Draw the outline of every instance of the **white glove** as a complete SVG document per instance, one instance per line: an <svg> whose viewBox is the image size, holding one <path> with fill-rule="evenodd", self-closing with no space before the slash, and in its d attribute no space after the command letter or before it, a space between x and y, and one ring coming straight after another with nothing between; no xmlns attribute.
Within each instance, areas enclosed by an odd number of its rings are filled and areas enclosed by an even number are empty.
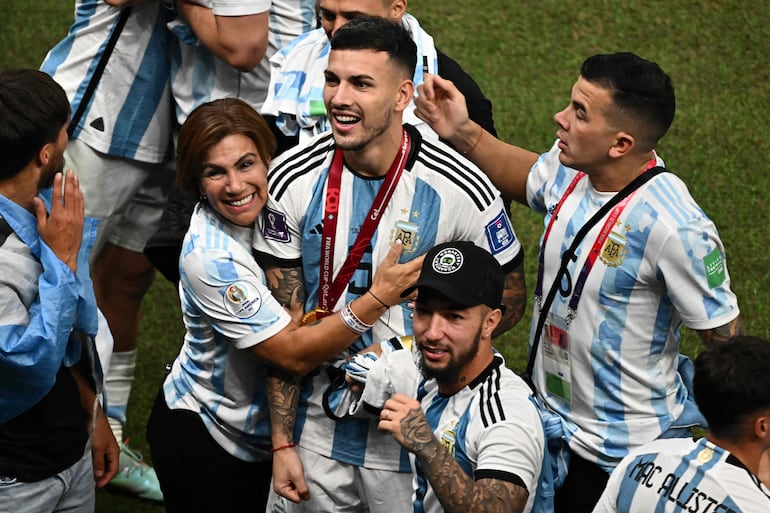
<svg viewBox="0 0 770 513"><path fill-rule="evenodd" d="M367 352L365 353L359 353L355 355L343 365L343 367L349 377L354 380L365 385L368 373L378 360L378 356L372 352Z"/></svg>

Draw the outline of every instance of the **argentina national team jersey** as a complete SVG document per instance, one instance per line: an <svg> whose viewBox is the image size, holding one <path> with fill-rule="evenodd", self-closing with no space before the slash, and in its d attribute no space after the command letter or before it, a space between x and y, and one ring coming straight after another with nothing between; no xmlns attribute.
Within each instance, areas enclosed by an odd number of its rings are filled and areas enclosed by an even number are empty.
<svg viewBox="0 0 770 513"><path fill-rule="evenodd" d="M166 401L170 409L185 409L198 413L213 439L229 453L243 461L269 460L271 446L270 427L265 388L265 365L248 349L279 332L289 324L291 318L272 296L266 286L264 274L252 257L250 247L253 230L235 226L219 218L209 207L198 203L192 216L190 227L185 237L180 258L180 297L186 333L183 346L163 387Z"/></svg>
<svg viewBox="0 0 770 513"><path fill-rule="evenodd" d="M757 513L770 511L770 491L733 455L703 438L697 441L686 439L657 440L637 450L621 462L611 476L607 486L595 509L595 513L646 513L650 512L663 513L685 512L692 513Z"/></svg>
<svg viewBox="0 0 770 513"><path fill-rule="evenodd" d="M72 137L105 154L148 163L160 163L171 158L172 111L168 78L169 68L165 10L161 1L155 0L135 4L101 76L92 99ZM79 0L76 4L75 13L76 17L68 35L49 52L41 66L41 70L52 76L65 90L73 113L78 109L111 34L115 29L121 9L110 6L102 0Z"/></svg>
<svg viewBox="0 0 770 513"><path fill-rule="evenodd" d="M385 211L380 213L379 225L361 261L334 310L364 293L368 288L377 265L386 255L392 242L399 238L405 243L401 261L411 260L439 243L454 240L469 240L490 251L508 272L522 260L521 248L508 219L499 193L476 167L445 145L422 139L418 131L409 125L405 125L411 140L411 149L404 172ZM313 310L317 304L326 179L334 150L333 136L328 132L310 140L307 144L284 153L272 163L268 178L270 197L262 215L262 229L255 239L255 249L260 257L282 266L302 266L307 294L305 311ZM325 366L305 381L297 421L299 443L309 450L355 465L378 469L409 471L408 458L392 437L377 431L376 422L349 418L335 423L324 413L321 398L330 381ZM345 168L342 177L335 245L333 276L338 273L383 180L359 176ZM351 354L375 342L413 333L409 311L404 304L392 307L375 323L374 328L352 344L347 354Z"/></svg>
<svg viewBox="0 0 770 513"><path fill-rule="evenodd" d="M440 395L436 380L428 380L421 386L418 395L433 433L445 449L450 452L466 474L476 480L486 477L508 481L527 489L529 496L524 512L530 511L534 499L541 468L544 446L544 438L540 418L529 397L531 390L516 374L505 366L501 355L496 355L492 364L479 376L458 392L450 396ZM417 461L413 456L414 472L414 492L413 501L415 513L442 513L444 509Z"/></svg>
<svg viewBox="0 0 770 513"><path fill-rule="evenodd" d="M238 70L203 46L191 29L180 17L168 24L174 46L171 68L171 85L176 108L177 121L182 124L195 107L203 103L226 97L240 98L259 111L266 97L270 74L269 58L299 35L315 27L315 0L195 0L196 3L212 9L213 14L219 16L243 16L268 12L268 44L264 57L253 70L246 72Z"/></svg>
<svg viewBox="0 0 770 513"><path fill-rule="evenodd" d="M546 404L564 418L570 448L581 457L611 468L632 448L653 440L679 421L687 405L693 405L677 368L679 361L679 332L682 324L699 331L724 325L739 315L737 300L731 289L724 248L713 223L700 209L681 180L671 173L661 173L637 191L613 226L585 282L576 313L570 312L571 294L556 294L538 350L534 375L536 385ZM545 244L542 296L551 288L561 257L580 228L613 194L596 191L585 176L563 202ZM556 206L577 172L560 164L557 144L532 167L527 184L527 198L531 207L545 216L544 225L548 226ZM589 231L577 251L577 260L567 265L572 287L577 283L582 268L603 224L602 219ZM540 309L536 302L531 326L534 331Z"/></svg>

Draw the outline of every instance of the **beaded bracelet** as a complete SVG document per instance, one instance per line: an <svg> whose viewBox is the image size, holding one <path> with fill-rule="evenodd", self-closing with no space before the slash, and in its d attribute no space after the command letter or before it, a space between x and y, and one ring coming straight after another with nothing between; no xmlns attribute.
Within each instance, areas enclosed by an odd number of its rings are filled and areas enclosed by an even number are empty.
<svg viewBox="0 0 770 513"><path fill-rule="evenodd" d="M277 447L271 449L271 452L274 453L279 451L285 449L293 448L297 446L296 443L291 443Z"/></svg>
<svg viewBox="0 0 770 513"><path fill-rule="evenodd" d="M352 300L340 311L341 319L352 332L360 335L371 329L374 324L368 324L362 321L353 311L351 307Z"/></svg>

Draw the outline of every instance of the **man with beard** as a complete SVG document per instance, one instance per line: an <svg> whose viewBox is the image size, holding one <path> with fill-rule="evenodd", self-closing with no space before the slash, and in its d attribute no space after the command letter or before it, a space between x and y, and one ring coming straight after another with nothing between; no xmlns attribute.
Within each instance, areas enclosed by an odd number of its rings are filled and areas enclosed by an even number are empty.
<svg viewBox="0 0 770 513"><path fill-rule="evenodd" d="M334 310L366 292L376 265L396 239L404 242L402 261L410 260L442 242L467 239L492 253L505 271L505 313L495 334L502 332L520 319L524 306L523 255L500 196L483 173L447 145L423 137L412 125L402 123L402 114L414 97L412 76L416 61L416 45L402 26L384 18L360 16L335 31L325 75L324 98L332 129L285 153L273 161L268 178L270 196L255 244L256 255L264 266L273 294L284 304L298 303L309 314L307 323ZM311 500L298 506L287 504L291 511L335 511L340 503L354 511L389 512L410 510L411 483L408 460L396 441L377 430L375 419L330 419L323 407L323 394L339 373L345 354L304 378L294 432L274 428L273 447L287 447L274 454L274 488L294 502L306 497L297 492L309 480ZM413 332L407 303L392 307L347 350L353 355L376 341ZM274 401L282 417L281 426L294 427L293 404ZM287 472L279 468L293 459L297 471L293 435L307 473ZM283 398L296 397L296 391L283 390Z"/></svg>
<svg viewBox="0 0 770 513"><path fill-rule="evenodd" d="M101 386L101 373L93 339L97 329L97 311L87 260L97 226L84 218L84 202L77 178L71 170L63 178L64 151L68 141L66 130L70 107L63 89L46 74L35 70L13 70L0 73L0 214L0 434L0 510L28 512L93 511L95 503L94 485L104 486L117 471L119 448L97 399Z"/></svg>
<svg viewBox="0 0 770 513"><path fill-rule="evenodd" d="M414 510L428 513L455 512L530 511L535 495L544 451L544 438L540 418L530 397L531 391L525 382L505 365L502 356L494 351L491 336L503 316L501 304L504 280L501 266L489 253L468 241L442 243L427 253L417 285L418 294L414 311L414 337L424 378L417 391L417 400L399 392L385 402L379 417L379 429L389 432L399 443L413 454Z"/></svg>

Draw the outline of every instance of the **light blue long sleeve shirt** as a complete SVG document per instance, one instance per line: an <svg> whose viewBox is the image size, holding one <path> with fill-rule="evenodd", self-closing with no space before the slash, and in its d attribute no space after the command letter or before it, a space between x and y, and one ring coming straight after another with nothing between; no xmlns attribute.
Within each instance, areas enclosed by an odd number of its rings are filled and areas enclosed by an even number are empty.
<svg viewBox="0 0 770 513"><path fill-rule="evenodd" d="M33 406L51 390L61 364L70 367L79 361L81 352L80 339L73 335L73 330L95 337L98 325L96 303L87 260L95 238L98 220L86 218L76 274L39 238L36 215L0 194L0 214L14 231L0 247L0 424L9 421ZM49 189L39 195L50 212L51 193Z"/></svg>

